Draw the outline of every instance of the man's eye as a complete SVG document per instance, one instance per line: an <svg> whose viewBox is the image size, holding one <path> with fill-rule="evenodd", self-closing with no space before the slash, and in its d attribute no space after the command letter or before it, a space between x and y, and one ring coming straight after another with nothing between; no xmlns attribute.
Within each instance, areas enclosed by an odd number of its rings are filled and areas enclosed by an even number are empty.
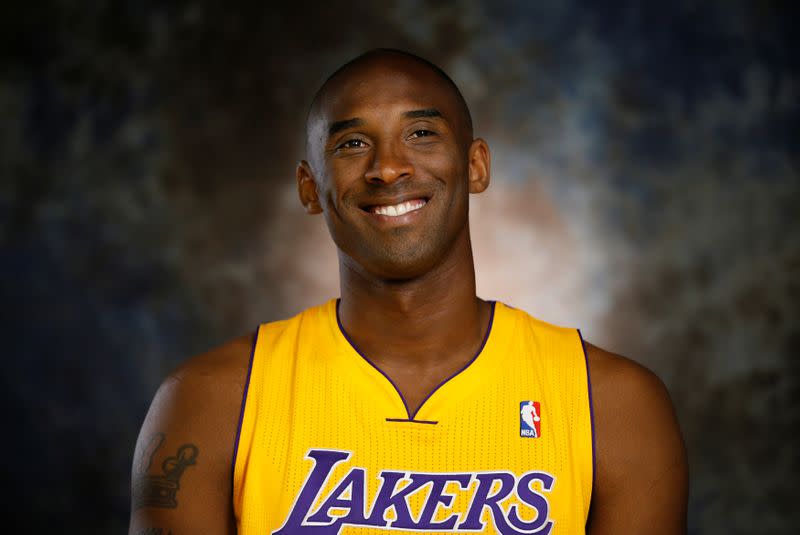
<svg viewBox="0 0 800 535"><path fill-rule="evenodd" d="M431 131L423 129L420 129L413 132L410 137L415 138L426 137L430 136L435 135L435 133Z"/></svg>
<svg viewBox="0 0 800 535"><path fill-rule="evenodd" d="M362 148L366 146L366 144L363 140L359 139L351 139L344 142L337 147L337 149L347 149Z"/></svg>

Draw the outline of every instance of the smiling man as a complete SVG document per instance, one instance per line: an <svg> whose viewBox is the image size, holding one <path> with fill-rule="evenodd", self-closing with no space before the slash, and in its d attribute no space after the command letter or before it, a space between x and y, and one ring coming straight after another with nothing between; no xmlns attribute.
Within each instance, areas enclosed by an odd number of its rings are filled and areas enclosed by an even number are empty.
<svg viewBox="0 0 800 535"><path fill-rule="evenodd" d="M477 297L468 218L469 195L484 192L490 181L490 151L485 141L474 138L469 110L456 85L439 69L425 60L398 50L373 50L346 64L328 79L314 98L307 120L307 159L297 166L299 199L309 214L323 214L338 250L341 296L284 321L262 324L256 332L189 360L167 378L156 395L140 433L133 470L131 533L312 534L416 532L676 534L685 532L687 473L685 449L668 395L661 381L642 366L584 342L577 330L550 325L499 302L486 301Z"/></svg>

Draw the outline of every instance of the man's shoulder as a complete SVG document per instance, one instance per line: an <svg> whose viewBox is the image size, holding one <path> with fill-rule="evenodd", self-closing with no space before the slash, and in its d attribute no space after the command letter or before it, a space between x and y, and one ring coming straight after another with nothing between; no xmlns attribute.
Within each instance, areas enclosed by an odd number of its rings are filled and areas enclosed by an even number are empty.
<svg viewBox="0 0 800 535"><path fill-rule="evenodd" d="M660 378L650 369L632 359L604 349L584 341L584 345L592 379L592 385L594 389L609 387L633 392L641 390L658 392L666 395L666 388Z"/></svg>
<svg viewBox="0 0 800 535"><path fill-rule="evenodd" d="M687 479L686 451L669 392L661 379L648 368L628 358L587 343L586 350L591 380L596 443L597 475L593 500L594 516L598 519L613 516L615 511L641 500L651 498L664 504L665 510L676 512L676 519L684 514Z"/></svg>
<svg viewBox="0 0 800 535"><path fill-rule="evenodd" d="M231 380L235 381L248 366L253 349L255 331L229 340L202 353L194 355L187 359L178 366L168 375L167 380L179 382L211 380L215 382Z"/></svg>
<svg viewBox="0 0 800 535"><path fill-rule="evenodd" d="M528 332L559 337L564 337L569 338L569 343L574 342L579 332L576 328L556 323L533 314L525 309L510 305L501 301L495 301L495 318L498 319L498 311L502 312L501 318L512 318L515 323L524 325L530 329Z"/></svg>
<svg viewBox="0 0 800 535"><path fill-rule="evenodd" d="M172 371L162 382L153 399L141 432L148 436L154 433L162 433L198 444L202 443L206 452L214 451L216 456L227 456L242 402L242 397L247 376L254 337L254 333L237 337L214 348L189 358Z"/></svg>
<svg viewBox="0 0 800 535"><path fill-rule="evenodd" d="M588 343L584 342L589 369L595 416L612 436L617 434L624 435L627 427L634 426L639 422L674 422L674 410L668 390L659 376L647 367L629 358Z"/></svg>

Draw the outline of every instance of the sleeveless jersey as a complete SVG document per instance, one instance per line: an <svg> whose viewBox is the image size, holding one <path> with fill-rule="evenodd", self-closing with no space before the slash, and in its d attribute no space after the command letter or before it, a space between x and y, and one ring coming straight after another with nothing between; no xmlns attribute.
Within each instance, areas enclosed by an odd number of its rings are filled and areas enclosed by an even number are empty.
<svg viewBox="0 0 800 535"><path fill-rule="evenodd" d="M359 534L468 532L514 534L584 534L594 475L593 439L590 385L585 353L579 331L550 325L499 302L492 303L492 318L481 349L464 368L437 387L412 416L393 381L355 348L338 320L337 299L286 320L259 325L248 375L233 460L233 503L239 535L294 534Z"/></svg>

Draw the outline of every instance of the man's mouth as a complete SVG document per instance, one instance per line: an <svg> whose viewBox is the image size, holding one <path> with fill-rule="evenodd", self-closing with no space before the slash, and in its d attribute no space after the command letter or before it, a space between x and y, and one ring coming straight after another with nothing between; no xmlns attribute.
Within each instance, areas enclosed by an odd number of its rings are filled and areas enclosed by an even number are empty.
<svg viewBox="0 0 800 535"><path fill-rule="evenodd" d="M422 197L417 199L413 199L392 205L374 205L368 208L369 213L392 217L397 217L422 208L428 201Z"/></svg>

